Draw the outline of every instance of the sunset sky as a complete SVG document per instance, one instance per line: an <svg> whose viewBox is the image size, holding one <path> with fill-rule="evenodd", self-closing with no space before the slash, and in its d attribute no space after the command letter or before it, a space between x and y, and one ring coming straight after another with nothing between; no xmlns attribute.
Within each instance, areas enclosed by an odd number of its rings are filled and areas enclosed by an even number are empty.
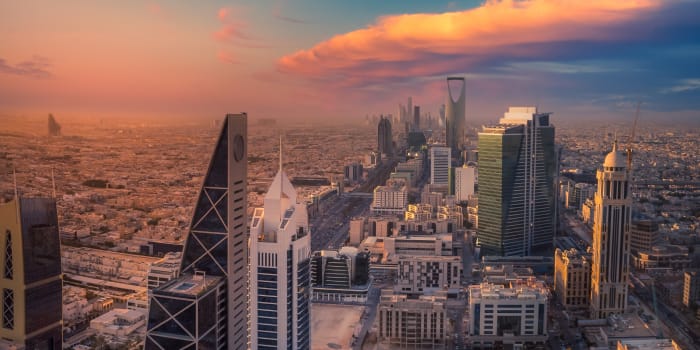
<svg viewBox="0 0 700 350"><path fill-rule="evenodd" d="M365 0L343 1L136 1L29 0L0 2L0 114L73 116L185 116L215 118L227 112L247 111L251 117L361 119L367 114L396 113L398 103L413 95L414 102L435 115L446 94L445 76L460 75L467 77L467 120L494 120L510 105L536 105L560 118L628 116L640 100L646 113L653 118L675 117L700 121L700 0L612 0L448 1Z"/></svg>

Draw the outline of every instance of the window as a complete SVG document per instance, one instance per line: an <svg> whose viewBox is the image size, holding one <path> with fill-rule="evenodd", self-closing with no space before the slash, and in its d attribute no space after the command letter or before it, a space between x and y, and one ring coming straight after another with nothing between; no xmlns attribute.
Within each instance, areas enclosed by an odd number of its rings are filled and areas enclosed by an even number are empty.
<svg viewBox="0 0 700 350"><path fill-rule="evenodd" d="M14 329L14 291L11 289L3 289L3 307L2 311L3 317L3 328L10 329Z"/></svg>

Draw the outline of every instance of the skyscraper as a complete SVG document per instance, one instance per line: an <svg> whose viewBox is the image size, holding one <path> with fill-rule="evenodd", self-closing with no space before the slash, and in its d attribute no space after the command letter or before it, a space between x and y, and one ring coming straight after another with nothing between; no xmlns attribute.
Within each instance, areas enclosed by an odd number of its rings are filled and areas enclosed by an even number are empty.
<svg viewBox="0 0 700 350"><path fill-rule="evenodd" d="M444 186L449 186L449 172L451 165L451 154L449 147L443 147L435 146L430 148L430 155L431 185Z"/></svg>
<svg viewBox="0 0 700 350"><path fill-rule="evenodd" d="M446 140L447 146L451 148L454 153L459 154L463 146L463 140L465 132L465 98L466 86L464 77L448 77L447 82L448 94L446 104L445 116L446 136Z"/></svg>
<svg viewBox="0 0 700 350"><path fill-rule="evenodd" d="M591 283L591 318L605 318L612 314L619 314L624 312L627 307L630 251L630 231L632 204L632 199L630 187L631 177L627 156L624 151L619 151L615 140L612 150L605 158L602 169L597 170L597 180L598 185L595 200L596 207L593 232L593 249Z"/></svg>
<svg viewBox="0 0 700 350"><path fill-rule="evenodd" d="M195 206L188 236L184 248L179 277L160 286L150 295L147 338L145 344L145 349L248 349L248 307L247 303L248 285L248 250L246 230L247 220L247 196L246 189L247 167L247 114L229 115L225 119Z"/></svg>
<svg viewBox="0 0 700 350"><path fill-rule="evenodd" d="M55 200L50 198L15 198L12 202L0 204L0 251L2 255L2 275L0 281L2 304L2 323L0 329L0 337L24 349L62 349L62 281L60 247L58 220Z"/></svg>
<svg viewBox="0 0 700 350"><path fill-rule="evenodd" d="M455 186L454 193L456 200L461 202L466 201L471 198L474 194L476 172L476 168L473 166L467 166L466 164L461 167L454 168L454 178Z"/></svg>
<svg viewBox="0 0 700 350"><path fill-rule="evenodd" d="M280 156L280 168L264 199L264 207L255 209L250 227L250 321L251 349L310 349L310 260L311 252L307 210L305 204L297 200L297 194L289 179L282 169L281 153Z"/></svg>
<svg viewBox="0 0 700 350"><path fill-rule="evenodd" d="M381 115L378 125L378 131L377 135L378 141L378 152L389 155L393 154L392 126L389 118L385 118Z"/></svg>
<svg viewBox="0 0 700 350"><path fill-rule="evenodd" d="M511 107L497 126L484 127L483 132L479 132L479 226L478 235L482 248L482 255L527 256L537 249L551 249L553 244L554 230L554 207L555 203L554 180L556 169L556 160L554 146L554 126L549 123L549 113L538 113L535 107Z"/></svg>
<svg viewBox="0 0 700 350"><path fill-rule="evenodd" d="M420 106L414 106L413 116L413 120L414 130L416 131L420 131Z"/></svg>

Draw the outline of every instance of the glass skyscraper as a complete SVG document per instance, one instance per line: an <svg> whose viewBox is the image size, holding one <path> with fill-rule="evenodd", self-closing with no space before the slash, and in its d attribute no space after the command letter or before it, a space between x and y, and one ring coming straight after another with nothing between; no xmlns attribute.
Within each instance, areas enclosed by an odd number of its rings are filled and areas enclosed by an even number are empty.
<svg viewBox="0 0 700 350"><path fill-rule="evenodd" d="M60 246L58 220L55 200L51 198L15 198L12 202L0 205L0 250L2 257L2 273L0 277L0 296L2 300L2 323L0 327L0 337L24 349L62 349L62 280Z"/></svg>
<svg viewBox="0 0 700 350"><path fill-rule="evenodd" d="M478 214L479 220L478 235L482 255L519 256L527 256L542 250L551 250L555 228L554 208L555 202L554 181L556 173L556 158L554 146L554 126L550 124L549 113L538 113L535 107L511 107L501 120L499 125L486 127L479 134L479 199Z"/></svg>
<svg viewBox="0 0 700 350"><path fill-rule="evenodd" d="M145 344L145 349L248 349L248 307L247 303L248 283L248 250L246 230L247 220L247 200L246 187L247 165L247 115L227 115L196 203L182 258L180 276L158 287L150 296L147 338Z"/></svg>

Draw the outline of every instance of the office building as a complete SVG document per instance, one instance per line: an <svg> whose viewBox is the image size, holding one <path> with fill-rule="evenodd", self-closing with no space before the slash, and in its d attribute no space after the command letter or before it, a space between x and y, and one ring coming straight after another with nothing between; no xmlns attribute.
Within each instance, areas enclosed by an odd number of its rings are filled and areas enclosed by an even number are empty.
<svg viewBox="0 0 700 350"><path fill-rule="evenodd" d="M392 126L389 118L385 118L381 115L378 126L378 142L377 149L380 154L392 155L393 153Z"/></svg>
<svg viewBox="0 0 700 350"><path fill-rule="evenodd" d="M311 255L310 236L306 205L297 198L297 194L288 177L282 168L282 157L280 153L280 168L264 198L264 208L255 208L250 228L250 349L310 349L310 343L310 259Z"/></svg>
<svg viewBox="0 0 700 350"><path fill-rule="evenodd" d="M684 306L689 308L693 306L700 298L700 269L686 269L684 272L684 276L683 293L682 302Z"/></svg>
<svg viewBox="0 0 700 350"><path fill-rule="evenodd" d="M627 308L628 287L630 263L630 231L632 204L631 185L631 176L628 164L628 158L625 152L618 150L617 141L614 142L612 150L605 158L602 169L598 169L597 176L598 185L595 200L596 207L593 231L593 247L591 286L591 318L606 318L612 314L623 314Z"/></svg>
<svg viewBox="0 0 700 350"><path fill-rule="evenodd" d="M402 348L419 349L445 349L448 333L448 325L446 303L446 297L437 295L421 296L417 299L412 299L403 294L396 294L386 288L381 294L381 298L378 306L379 340Z"/></svg>
<svg viewBox="0 0 700 350"><path fill-rule="evenodd" d="M574 248L563 250L557 248L554 257L554 290L558 299L563 306L568 309L584 309L588 307L590 295L590 282L591 270L590 257L582 252Z"/></svg>
<svg viewBox="0 0 700 350"><path fill-rule="evenodd" d="M469 199L474 195L476 172L476 168L473 166L468 166L465 164L464 166L455 168L454 171L454 191L455 199L459 202L465 202Z"/></svg>
<svg viewBox="0 0 700 350"><path fill-rule="evenodd" d="M658 224L655 220L648 218L639 218L637 219L633 219L631 228L630 229L630 244L632 252L650 252L655 242L659 236L659 228Z"/></svg>
<svg viewBox="0 0 700 350"><path fill-rule="evenodd" d="M339 250L324 250L315 252L311 258L311 280L313 299L325 301L357 301L362 302L366 300L369 289L369 280L370 254L366 252L360 252L357 248L349 247L344 247Z"/></svg>
<svg viewBox="0 0 700 350"><path fill-rule="evenodd" d="M431 185L448 187L449 183L449 172L451 165L450 147L444 147L434 146L430 148L430 166L431 176L430 181Z"/></svg>
<svg viewBox="0 0 700 350"><path fill-rule="evenodd" d="M247 216L246 212L247 200L246 188L247 166L247 118L246 114L234 115L228 114L225 119L196 202L190 227L183 251L179 277L159 286L151 292L145 350L176 349L248 349L248 305L247 301L248 287L248 250L246 230Z"/></svg>
<svg viewBox="0 0 700 350"><path fill-rule="evenodd" d="M56 201L51 198L20 198L15 196L14 200L0 205L0 250L2 257L2 275L0 279L0 285L2 301L2 323L0 329L0 337L18 348L27 349L62 349L62 279L59 231Z"/></svg>
<svg viewBox="0 0 700 350"><path fill-rule="evenodd" d="M465 126L465 114L466 86L464 77L447 77L447 88L448 92L445 111L446 143L451 150L457 154L462 150L464 144Z"/></svg>
<svg viewBox="0 0 700 350"><path fill-rule="evenodd" d="M408 193L405 181L399 180L391 180L386 182L386 186L377 186L373 193L373 201L371 207L372 212L375 214L388 214L403 215L408 203Z"/></svg>
<svg viewBox="0 0 700 350"><path fill-rule="evenodd" d="M163 284L177 277L178 277L180 268L181 256L180 252L175 253L169 252L162 258L159 261L152 263L149 269L147 277L147 286L149 290L154 289Z"/></svg>
<svg viewBox="0 0 700 350"><path fill-rule="evenodd" d="M457 256L428 256L402 255L398 257L398 273L396 287L397 292L409 294L421 294L436 291L442 289L454 289L460 287L460 278L463 270L461 257Z"/></svg>
<svg viewBox="0 0 700 350"><path fill-rule="evenodd" d="M549 113L538 113L535 107L511 107L497 126L484 127L483 131L479 133L479 222L478 237L483 255L523 256L552 253L555 221L554 209L555 201L554 180L556 169L556 158L554 150L554 126L550 124Z"/></svg>
<svg viewBox="0 0 700 350"><path fill-rule="evenodd" d="M344 167L344 171L345 179L346 180L352 183L358 183L362 181L363 177L363 169L362 164L358 163L353 163Z"/></svg>
<svg viewBox="0 0 700 350"><path fill-rule="evenodd" d="M472 349L512 348L527 349L537 346L543 346L547 339L548 290L544 282L531 278L530 279L513 281L506 285L484 283L469 286L469 339Z"/></svg>

